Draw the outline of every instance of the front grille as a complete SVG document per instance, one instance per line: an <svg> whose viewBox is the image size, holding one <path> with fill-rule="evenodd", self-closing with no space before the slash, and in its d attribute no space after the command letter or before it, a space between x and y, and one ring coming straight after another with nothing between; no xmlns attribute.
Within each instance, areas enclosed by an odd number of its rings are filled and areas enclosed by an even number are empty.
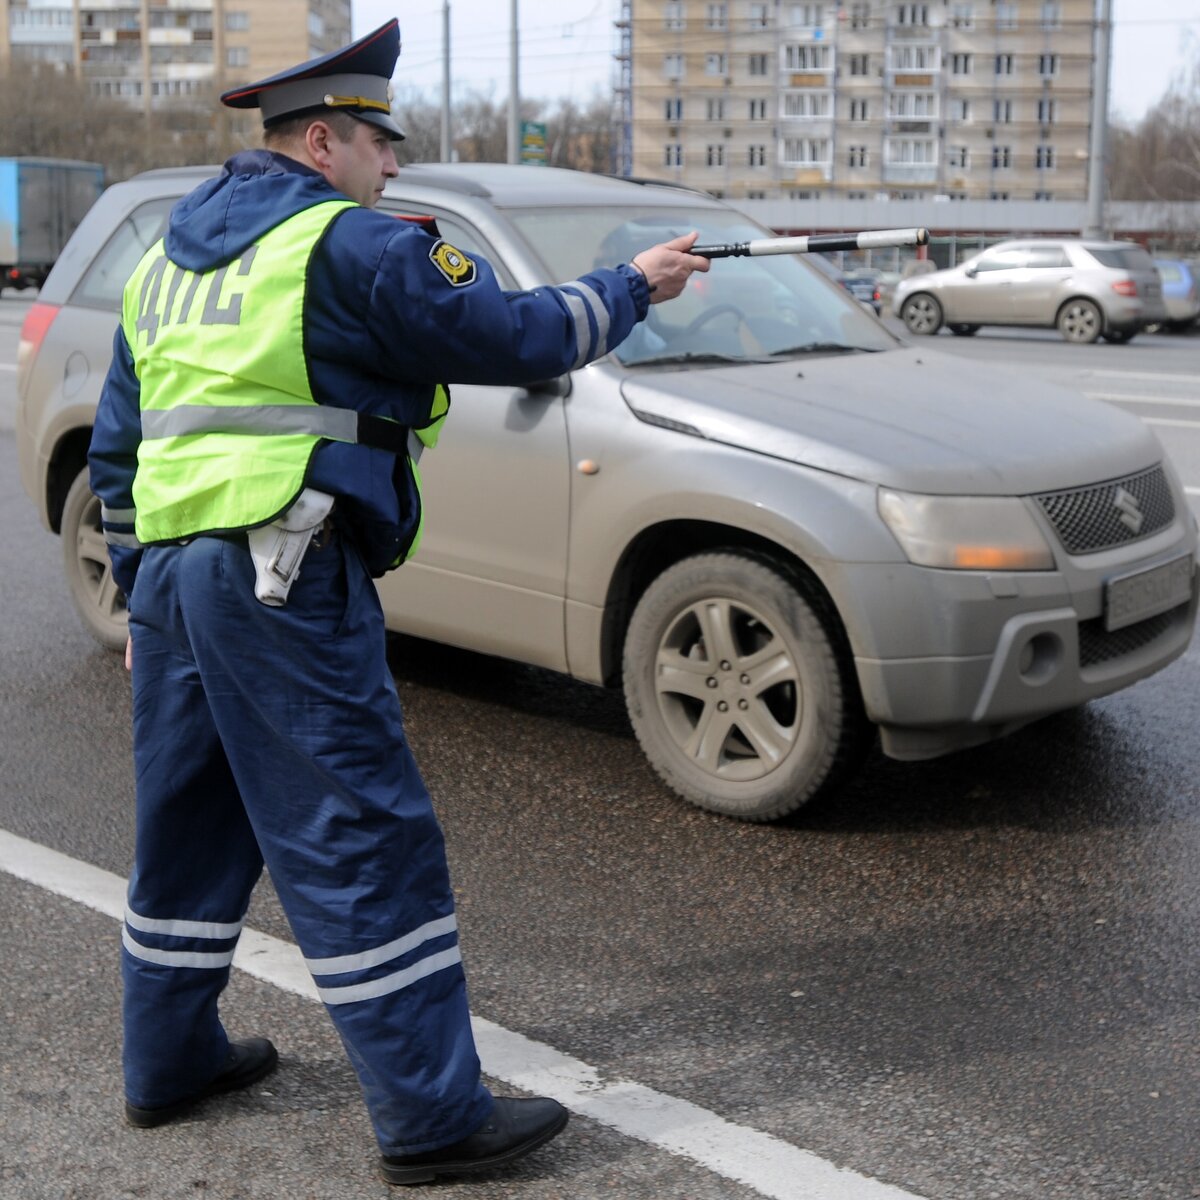
<svg viewBox="0 0 1200 1200"><path fill-rule="evenodd" d="M1185 615L1188 607L1186 603L1177 608L1111 632L1105 629L1103 617L1083 621L1078 624L1080 668L1085 668L1130 654L1149 644L1164 634Z"/></svg>
<svg viewBox="0 0 1200 1200"><path fill-rule="evenodd" d="M1175 505L1165 473L1160 465L1134 475L1086 487L1042 494L1034 497L1053 526L1065 548L1072 554L1092 553L1147 537L1169 525L1175 517Z"/></svg>

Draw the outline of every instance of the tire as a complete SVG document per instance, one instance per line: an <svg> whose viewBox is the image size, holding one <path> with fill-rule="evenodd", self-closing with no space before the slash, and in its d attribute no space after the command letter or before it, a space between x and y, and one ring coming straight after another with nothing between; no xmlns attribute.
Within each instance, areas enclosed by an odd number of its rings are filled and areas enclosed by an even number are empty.
<svg viewBox="0 0 1200 1200"><path fill-rule="evenodd" d="M105 648L124 651L128 633L125 597L113 578L100 520L100 502L90 491L87 468L83 468L74 480L65 501L61 526L61 538L65 572L72 602L85 628Z"/></svg>
<svg viewBox="0 0 1200 1200"><path fill-rule="evenodd" d="M1091 344L1097 341L1103 329L1103 317L1098 307L1090 301L1082 298L1075 298L1066 302L1060 310L1056 322L1058 330L1066 341L1078 344Z"/></svg>
<svg viewBox="0 0 1200 1200"><path fill-rule="evenodd" d="M943 324L943 310L938 301L929 293L918 293L904 300L901 310L901 317L910 332L916 335L935 335Z"/></svg>
<svg viewBox="0 0 1200 1200"><path fill-rule="evenodd" d="M633 728L651 765L670 788L696 806L738 819L761 822L780 818L800 808L822 790L831 791L859 765L872 730L863 713L855 675L835 617L815 587L771 559L732 550L688 557L663 572L643 593L628 626L623 659L625 698Z"/></svg>
<svg viewBox="0 0 1200 1200"><path fill-rule="evenodd" d="M948 326L952 334L963 337L970 337L975 335L979 330L981 326L974 324L968 324L956 323Z"/></svg>

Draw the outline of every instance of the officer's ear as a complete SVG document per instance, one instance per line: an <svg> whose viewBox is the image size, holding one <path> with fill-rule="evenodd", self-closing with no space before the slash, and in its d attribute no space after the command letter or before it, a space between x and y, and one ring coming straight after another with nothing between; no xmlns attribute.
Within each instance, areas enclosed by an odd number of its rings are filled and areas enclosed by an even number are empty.
<svg viewBox="0 0 1200 1200"><path fill-rule="evenodd" d="M314 165L324 173L332 166L330 147L336 136L331 126L321 119L315 119L307 126L304 136L305 149Z"/></svg>

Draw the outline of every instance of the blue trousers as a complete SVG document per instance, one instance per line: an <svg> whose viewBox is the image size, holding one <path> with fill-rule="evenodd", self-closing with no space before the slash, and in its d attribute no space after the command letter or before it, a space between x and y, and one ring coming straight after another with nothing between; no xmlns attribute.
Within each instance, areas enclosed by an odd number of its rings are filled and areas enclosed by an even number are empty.
<svg viewBox="0 0 1200 1200"><path fill-rule="evenodd" d="M141 1108L166 1105L205 1086L226 1063L229 1044L217 1010L251 893L265 862L301 951L359 1077L382 1152L416 1153L453 1143L482 1125L491 1110L471 1032L443 835L405 738L399 701L386 661L383 619L375 589L352 545L336 532L327 546L311 548L285 607L271 609L254 599L254 571L244 537L202 537L183 545L146 548L130 600L137 811L136 853L123 932L124 1068L127 1100Z"/></svg>

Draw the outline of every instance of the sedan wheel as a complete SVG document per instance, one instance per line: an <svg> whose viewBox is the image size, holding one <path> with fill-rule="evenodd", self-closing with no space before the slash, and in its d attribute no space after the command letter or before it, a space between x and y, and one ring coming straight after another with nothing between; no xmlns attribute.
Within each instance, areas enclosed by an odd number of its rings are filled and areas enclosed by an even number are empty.
<svg viewBox="0 0 1200 1200"><path fill-rule="evenodd" d="M811 584L788 575L776 562L733 551L690 557L663 572L645 592L630 621L624 653L625 696L634 730L651 764L673 790L698 806L745 820L766 821L795 811L824 787L839 782L860 760L870 728L863 716L853 672L827 604Z"/></svg>
<svg viewBox="0 0 1200 1200"><path fill-rule="evenodd" d="M1074 299L1067 302L1060 311L1057 322L1058 329L1066 341L1082 344L1094 343L1100 336L1103 326L1102 316L1098 307L1090 301L1083 299Z"/></svg>
<svg viewBox="0 0 1200 1200"><path fill-rule="evenodd" d="M101 524L101 503L90 490L87 468L78 474L67 495L62 516L61 535L65 572L72 601L84 625L92 636L106 648L124 650L128 634L125 596L114 580Z"/></svg>
<svg viewBox="0 0 1200 1200"><path fill-rule="evenodd" d="M921 293L911 297L904 302L901 311L901 317L910 332L916 335L932 335L937 333L943 321L943 311L938 301L932 296L926 293Z"/></svg>

